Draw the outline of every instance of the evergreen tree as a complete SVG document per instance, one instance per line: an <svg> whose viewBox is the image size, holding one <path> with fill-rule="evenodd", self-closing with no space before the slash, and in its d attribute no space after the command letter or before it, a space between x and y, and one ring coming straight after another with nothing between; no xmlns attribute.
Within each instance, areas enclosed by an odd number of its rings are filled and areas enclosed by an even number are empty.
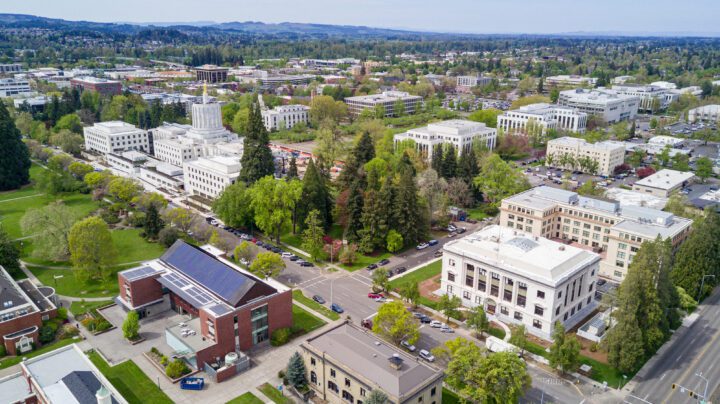
<svg viewBox="0 0 720 404"><path fill-rule="evenodd" d="M355 157L358 167L361 167L375 157L375 150L374 146L373 141L369 133L366 131L362 133L362 134L358 142L353 151L353 156Z"/></svg>
<svg viewBox="0 0 720 404"><path fill-rule="evenodd" d="M371 390L366 400L365 401L366 404L386 404L388 401L388 397L385 393L380 390L375 389L377 390Z"/></svg>
<svg viewBox="0 0 720 404"><path fill-rule="evenodd" d="M396 225L395 229L400 233L406 245L412 245L416 243L423 234L422 229L422 211L418 199L418 194L414 176L414 170L406 169L402 170L399 182L396 188L395 205L394 204L393 218Z"/></svg>
<svg viewBox="0 0 720 404"><path fill-rule="evenodd" d="M363 227L360 246L362 251L368 253L384 245L386 236L388 231L387 218L383 214L384 210L383 205L387 204L387 201L381 200L379 196L379 192L372 189L366 193L361 220Z"/></svg>
<svg viewBox="0 0 720 404"><path fill-rule="evenodd" d="M253 104L250 109L250 113L248 125L248 133L245 139L244 150L241 162L242 167L240 174L240 179L246 183L251 184L264 177L269 175L273 175L275 171L274 160L268 145L269 143L269 136L262 120L261 112L259 106Z"/></svg>
<svg viewBox="0 0 720 404"><path fill-rule="evenodd" d="M345 231L345 238L350 241L354 242L360 239L360 233L363 228L362 221L362 217L364 202L363 190L361 189L359 181L354 181L350 187L347 205L347 225Z"/></svg>
<svg viewBox="0 0 720 404"><path fill-rule="evenodd" d="M297 178L299 178L298 173L297 167L296 160L295 156L293 155L290 160L287 175L287 179L290 180Z"/></svg>
<svg viewBox="0 0 720 404"><path fill-rule="evenodd" d="M20 270L19 257L20 259L20 252L14 241L0 225L0 266L4 267L8 272L13 273Z"/></svg>
<svg viewBox="0 0 720 404"><path fill-rule="evenodd" d="M297 351L291 357L288 363L286 371L286 377L290 385L298 389L304 386L307 386L306 371L303 359Z"/></svg>
<svg viewBox="0 0 720 404"><path fill-rule="evenodd" d="M457 177L462 178L467 184L472 184L473 180L479 173L479 167L475 153L471 150L467 151L463 151L459 159L457 171Z"/></svg>
<svg viewBox="0 0 720 404"><path fill-rule="evenodd" d="M629 132L628 131L629 138L633 138L635 136L636 130L636 123L637 122L633 121L630 127Z"/></svg>
<svg viewBox="0 0 720 404"><path fill-rule="evenodd" d="M709 293L718 282L720 274L720 268L717 263L720 262L720 215L711 207L705 211L705 218L696 225L689 237L680 247L675 257L675 262L671 274L673 284L681 287L694 297L700 296L700 300ZM703 285L702 279L705 275L715 275L715 277L707 277ZM702 284L704 290L699 290Z"/></svg>
<svg viewBox="0 0 720 404"><path fill-rule="evenodd" d="M448 179L455 177L457 172L457 155L455 147L453 145L449 145L446 150L443 158L441 176Z"/></svg>
<svg viewBox="0 0 720 404"><path fill-rule="evenodd" d="M29 170L31 165L28 148L21 140L21 135L9 113L4 103L0 101L0 191L16 189L29 182Z"/></svg>
<svg viewBox="0 0 720 404"><path fill-rule="evenodd" d="M388 175L385 180L379 191L377 199L379 203L377 210L377 214L379 218L379 222L386 227L383 235L382 236L384 241L390 229L394 229L397 223L394 219L394 212L396 189L394 186L392 177Z"/></svg>
<svg viewBox="0 0 720 404"><path fill-rule="evenodd" d="M332 209L333 205L329 191L324 177L319 171L311 158L303 178L303 184L302 195L298 203L298 217L305 218L313 210L318 210L323 229L328 230L332 224ZM304 220L301 220L301 228L304 228Z"/></svg>
<svg viewBox="0 0 720 404"><path fill-rule="evenodd" d="M144 223L144 229L145 237L149 239L157 239L159 232L163 229L164 225L155 204L150 204L147 210Z"/></svg>
<svg viewBox="0 0 720 404"><path fill-rule="evenodd" d="M431 158L431 168L437 172L442 174L443 158L443 149L439 144L433 148Z"/></svg>

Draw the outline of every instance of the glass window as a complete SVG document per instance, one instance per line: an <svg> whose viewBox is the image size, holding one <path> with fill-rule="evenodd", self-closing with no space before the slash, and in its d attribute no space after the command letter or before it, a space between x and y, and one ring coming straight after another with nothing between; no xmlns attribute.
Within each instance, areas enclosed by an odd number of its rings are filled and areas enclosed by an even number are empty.
<svg viewBox="0 0 720 404"><path fill-rule="evenodd" d="M544 312L544 308L536 304L534 312L536 315L543 316Z"/></svg>
<svg viewBox="0 0 720 404"><path fill-rule="evenodd" d="M537 297L541 299L544 299L545 297L545 292L540 290L538 290L537 293Z"/></svg>
<svg viewBox="0 0 720 404"><path fill-rule="evenodd" d="M533 321L533 327L540 329L542 329L542 324L539 320L535 319Z"/></svg>

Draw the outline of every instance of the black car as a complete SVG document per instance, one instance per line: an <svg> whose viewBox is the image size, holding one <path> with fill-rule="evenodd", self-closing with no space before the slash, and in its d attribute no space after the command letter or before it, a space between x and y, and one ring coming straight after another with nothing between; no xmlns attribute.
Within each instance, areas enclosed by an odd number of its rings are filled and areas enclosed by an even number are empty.
<svg viewBox="0 0 720 404"><path fill-rule="evenodd" d="M597 281L597 285L599 286L603 286L606 282L606 281L602 279L598 279Z"/></svg>
<svg viewBox="0 0 720 404"><path fill-rule="evenodd" d="M265 244L261 241L258 240L256 243L256 245L260 247L264 247Z"/></svg>
<svg viewBox="0 0 720 404"><path fill-rule="evenodd" d="M304 261L300 263L300 266L305 267L312 267L314 266L313 263L305 261Z"/></svg>
<svg viewBox="0 0 720 404"><path fill-rule="evenodd" d="M284 251L283 250L277 247L273 247L272 246L271 251L275 253L280 254Z"/></svg>
<svg viewBox="0 0 720 404"><path fill-rule="evenodd" d="M367 270L371 271L377 268L378 266L375 264L371 264L366 267L367 269Z"/></svg>
<svg viewBox="0 0 720 404"><path fill-rule="evenodd" d="M402 266L394 269L393 271L395 274L399 274L404 273L407 269L406 267Z"/></svg>
<svg viewBox="0 0 720 404"><path fill-rule="evenodd" d="M424 317L426 316L422 313L418 312L414 312L412 313L414 317L419 319L423 317Z"/></svg>
<svg viewBox="0 0 720 404"><path fill-rule="evenodd" d="M387 275L388 277L392 277L395 273L395 269L388 269L387 271Z"/></svg>
<svg viewBox="0 0 720 404"><path fill-rule="evenodd" d="M379 266L383 266L388 264L390 261L387 259L382 259L378 264Z"/></svg>
<svg viewBox="0 0 720 404"><path fill-rule="evenodd" d="M267 250L271 250L275 247L267 243L266 243L262 246Z"/></svg>
<svg viewBox="0 0 720 404"><path fill-rule="evenodd" d="M298 261L299 259L299 257L295 255L293 255L289 257L289 260L292 261Z"/></svg>
<svg viewBox="0 0 720 404"><path fill-rule="evenodd" d="M424 324L428 324L432 321L430 317L423 315L423 316L419 318L420 322Z"/></svg>
<svg viewBox="0 0 720 404"><path fill-rule="evenodd" d="M319 295L314 295L313 298L314 301L320 304L324 304L327 302Z"/></svg>

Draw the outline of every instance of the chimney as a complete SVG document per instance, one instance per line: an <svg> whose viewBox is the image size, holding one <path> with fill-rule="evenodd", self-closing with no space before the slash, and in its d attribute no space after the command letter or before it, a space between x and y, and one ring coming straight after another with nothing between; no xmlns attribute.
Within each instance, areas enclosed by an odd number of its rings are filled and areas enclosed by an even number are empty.
<svg viewBox="0 0 720 404"><path fill-rule="evenodd" d="M110 391L106 389L104 385L101 385L100 389L96 392L96 396L97 404L112 404L112 397Z"/></svg>
<svg viewBox="0 0 720 404"><path fill-rule="evenodd" d="M389 364L390 362L390 367L396 370L400 370L401 369L403 364L403 360L399 355L395 353L389 359L388 357Z"/></svg>

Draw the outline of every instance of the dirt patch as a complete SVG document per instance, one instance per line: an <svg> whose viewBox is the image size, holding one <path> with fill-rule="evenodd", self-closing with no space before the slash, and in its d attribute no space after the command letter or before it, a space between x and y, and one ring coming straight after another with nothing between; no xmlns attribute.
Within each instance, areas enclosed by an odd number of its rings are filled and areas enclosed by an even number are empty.
<svg viewBox="0 0 720 404"><path fill-rule="evenodd" d="M591 352L590 348L595 342L579 337L577 337L581 345L581 353L582 355L598 361L603 363L608 364L607 352L605 352L599 349L595 352Z"/></svg>
<svg viewBox="0 0 720 404"><path fill-rule="evenodd" d="M438 296L432 293L440 288L440 282L441 274L437 274L439 275L434 276L419 283L420 295L430 300L435 301L439 301Z"/></svg>

